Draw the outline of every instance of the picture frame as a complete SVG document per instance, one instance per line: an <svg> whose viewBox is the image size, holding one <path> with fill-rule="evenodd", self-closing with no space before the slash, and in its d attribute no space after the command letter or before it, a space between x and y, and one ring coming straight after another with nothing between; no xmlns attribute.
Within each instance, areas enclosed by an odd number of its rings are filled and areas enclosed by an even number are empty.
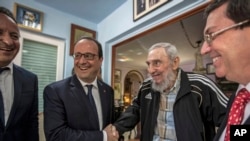
<svg viewBox="0 0 250 141"><path fill-rule="evenodd" d="M96 37L96 31L80 26L75 24L71 24L71 28L70 43L70 50L69 54L72 55L73 55L74 50L74 46L75 42L81 38L83 36L91 37L95 39Z"/></svg>
<svg viewBox="0 0 250 141"><path fill-rule="evenodd" d="M115 108L117 108L121 105L119 103L120 99L114 99L114 104Z"/></svg>
<svg viewBox="0 0 250 141"><path fill-rule="evenodd" d="M117 82L115 82L114 85L114 99L121 99L121 83Z"/></svg>
<svg viewBox="0 0 250 141"><path fill-rule="evenodd" d="M41 32L43 27L43 12L28 7L17 3L14 3L14 12L13 12L15 17L17 21L18 26L25 29Z"/></svg>
<svg viewBox="0 0 250 141"><path fill-rule="evenodd" d="M172 0L133 0L133 20L135 21L139 19L149 13L163 5Z"/></svg>
<svg viewBox="0 0 250 141"><path fill-rule="evenodd" d="M209 74L215 74L215 68L212 63L207 63L206 66L206 73Z"/></svg>
<svg viewBox="0 0 250 141"><path fill-rule="evenodd" d="M117 69L115 69L114 76L114 82L117 83L118 81L118 84L121 80L121 70Z"/></svg>

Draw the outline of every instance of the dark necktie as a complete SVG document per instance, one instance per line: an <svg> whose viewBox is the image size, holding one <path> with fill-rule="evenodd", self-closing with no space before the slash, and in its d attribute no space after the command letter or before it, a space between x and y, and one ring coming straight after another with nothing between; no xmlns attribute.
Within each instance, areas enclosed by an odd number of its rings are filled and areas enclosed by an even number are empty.
<svg viewBox="0 0 250 141"><path fill-rule="evenodd" d="M4 107L3 96L0 88L0 120L2 120L2 123L5 123L4 114ZM4 67L6 68L0 68L0 74L4 71L10 69L8 68Z"/></svg>
<svg viewBox="0 0 250 141"><path fill-rule="evenodd" d="M230 125L237 125L241 124L244 114L245 107L246 105L250 100L250 93L244 88L240 90L236 96L233 103L229 113L229 117L227 122L226 131L225 140L223 141L230 141Z"/></svg>
<svg viewBox="0 0 250 141"><path fill-rule="evenodd" d="M88 89L88 97L91 105L93 109L93 111L98 122L98 126L99 124L98 115L96 106L92 93L92 89L93 85L86 85L86 86Z"/></svg>

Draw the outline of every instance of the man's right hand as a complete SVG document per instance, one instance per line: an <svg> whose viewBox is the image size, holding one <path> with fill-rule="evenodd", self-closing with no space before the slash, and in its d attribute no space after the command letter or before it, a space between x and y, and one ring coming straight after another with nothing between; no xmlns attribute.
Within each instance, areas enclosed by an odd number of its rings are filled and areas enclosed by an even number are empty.
<svg viewBox="0 0 250 141"><path fill-rule="evenodd" d="M111 124L109 124L109 125L105 127L104 131L106 131L107 135L107 137L108 141L118 141L119 135L118 131L116 130L115 126L114 126Z"/></svg>

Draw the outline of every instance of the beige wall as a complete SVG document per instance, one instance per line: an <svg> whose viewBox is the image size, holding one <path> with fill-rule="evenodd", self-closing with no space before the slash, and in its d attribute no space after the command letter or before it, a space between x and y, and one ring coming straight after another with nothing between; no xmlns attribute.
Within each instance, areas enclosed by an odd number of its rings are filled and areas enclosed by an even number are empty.
<svg viewBox="0 0 250 141"><path fill-rule="evenodd" d="M45 138L44 132L43 119L43 113L39 113L39 141L46 141Z"/></svg>

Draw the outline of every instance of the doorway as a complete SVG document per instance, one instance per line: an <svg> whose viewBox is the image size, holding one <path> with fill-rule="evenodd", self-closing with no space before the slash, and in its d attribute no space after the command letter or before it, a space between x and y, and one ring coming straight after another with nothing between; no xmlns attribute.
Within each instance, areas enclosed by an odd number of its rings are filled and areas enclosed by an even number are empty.
<svg viewBox="0 0 250 141"><path fill-rule="evenodd" d="M124 92L123 99L125 108L130 105L133 99L137 96L140 86L142 83L144 79L142 75L139 71L133 70L132 70L128 72L125 77L124 82Z"/></svg>

